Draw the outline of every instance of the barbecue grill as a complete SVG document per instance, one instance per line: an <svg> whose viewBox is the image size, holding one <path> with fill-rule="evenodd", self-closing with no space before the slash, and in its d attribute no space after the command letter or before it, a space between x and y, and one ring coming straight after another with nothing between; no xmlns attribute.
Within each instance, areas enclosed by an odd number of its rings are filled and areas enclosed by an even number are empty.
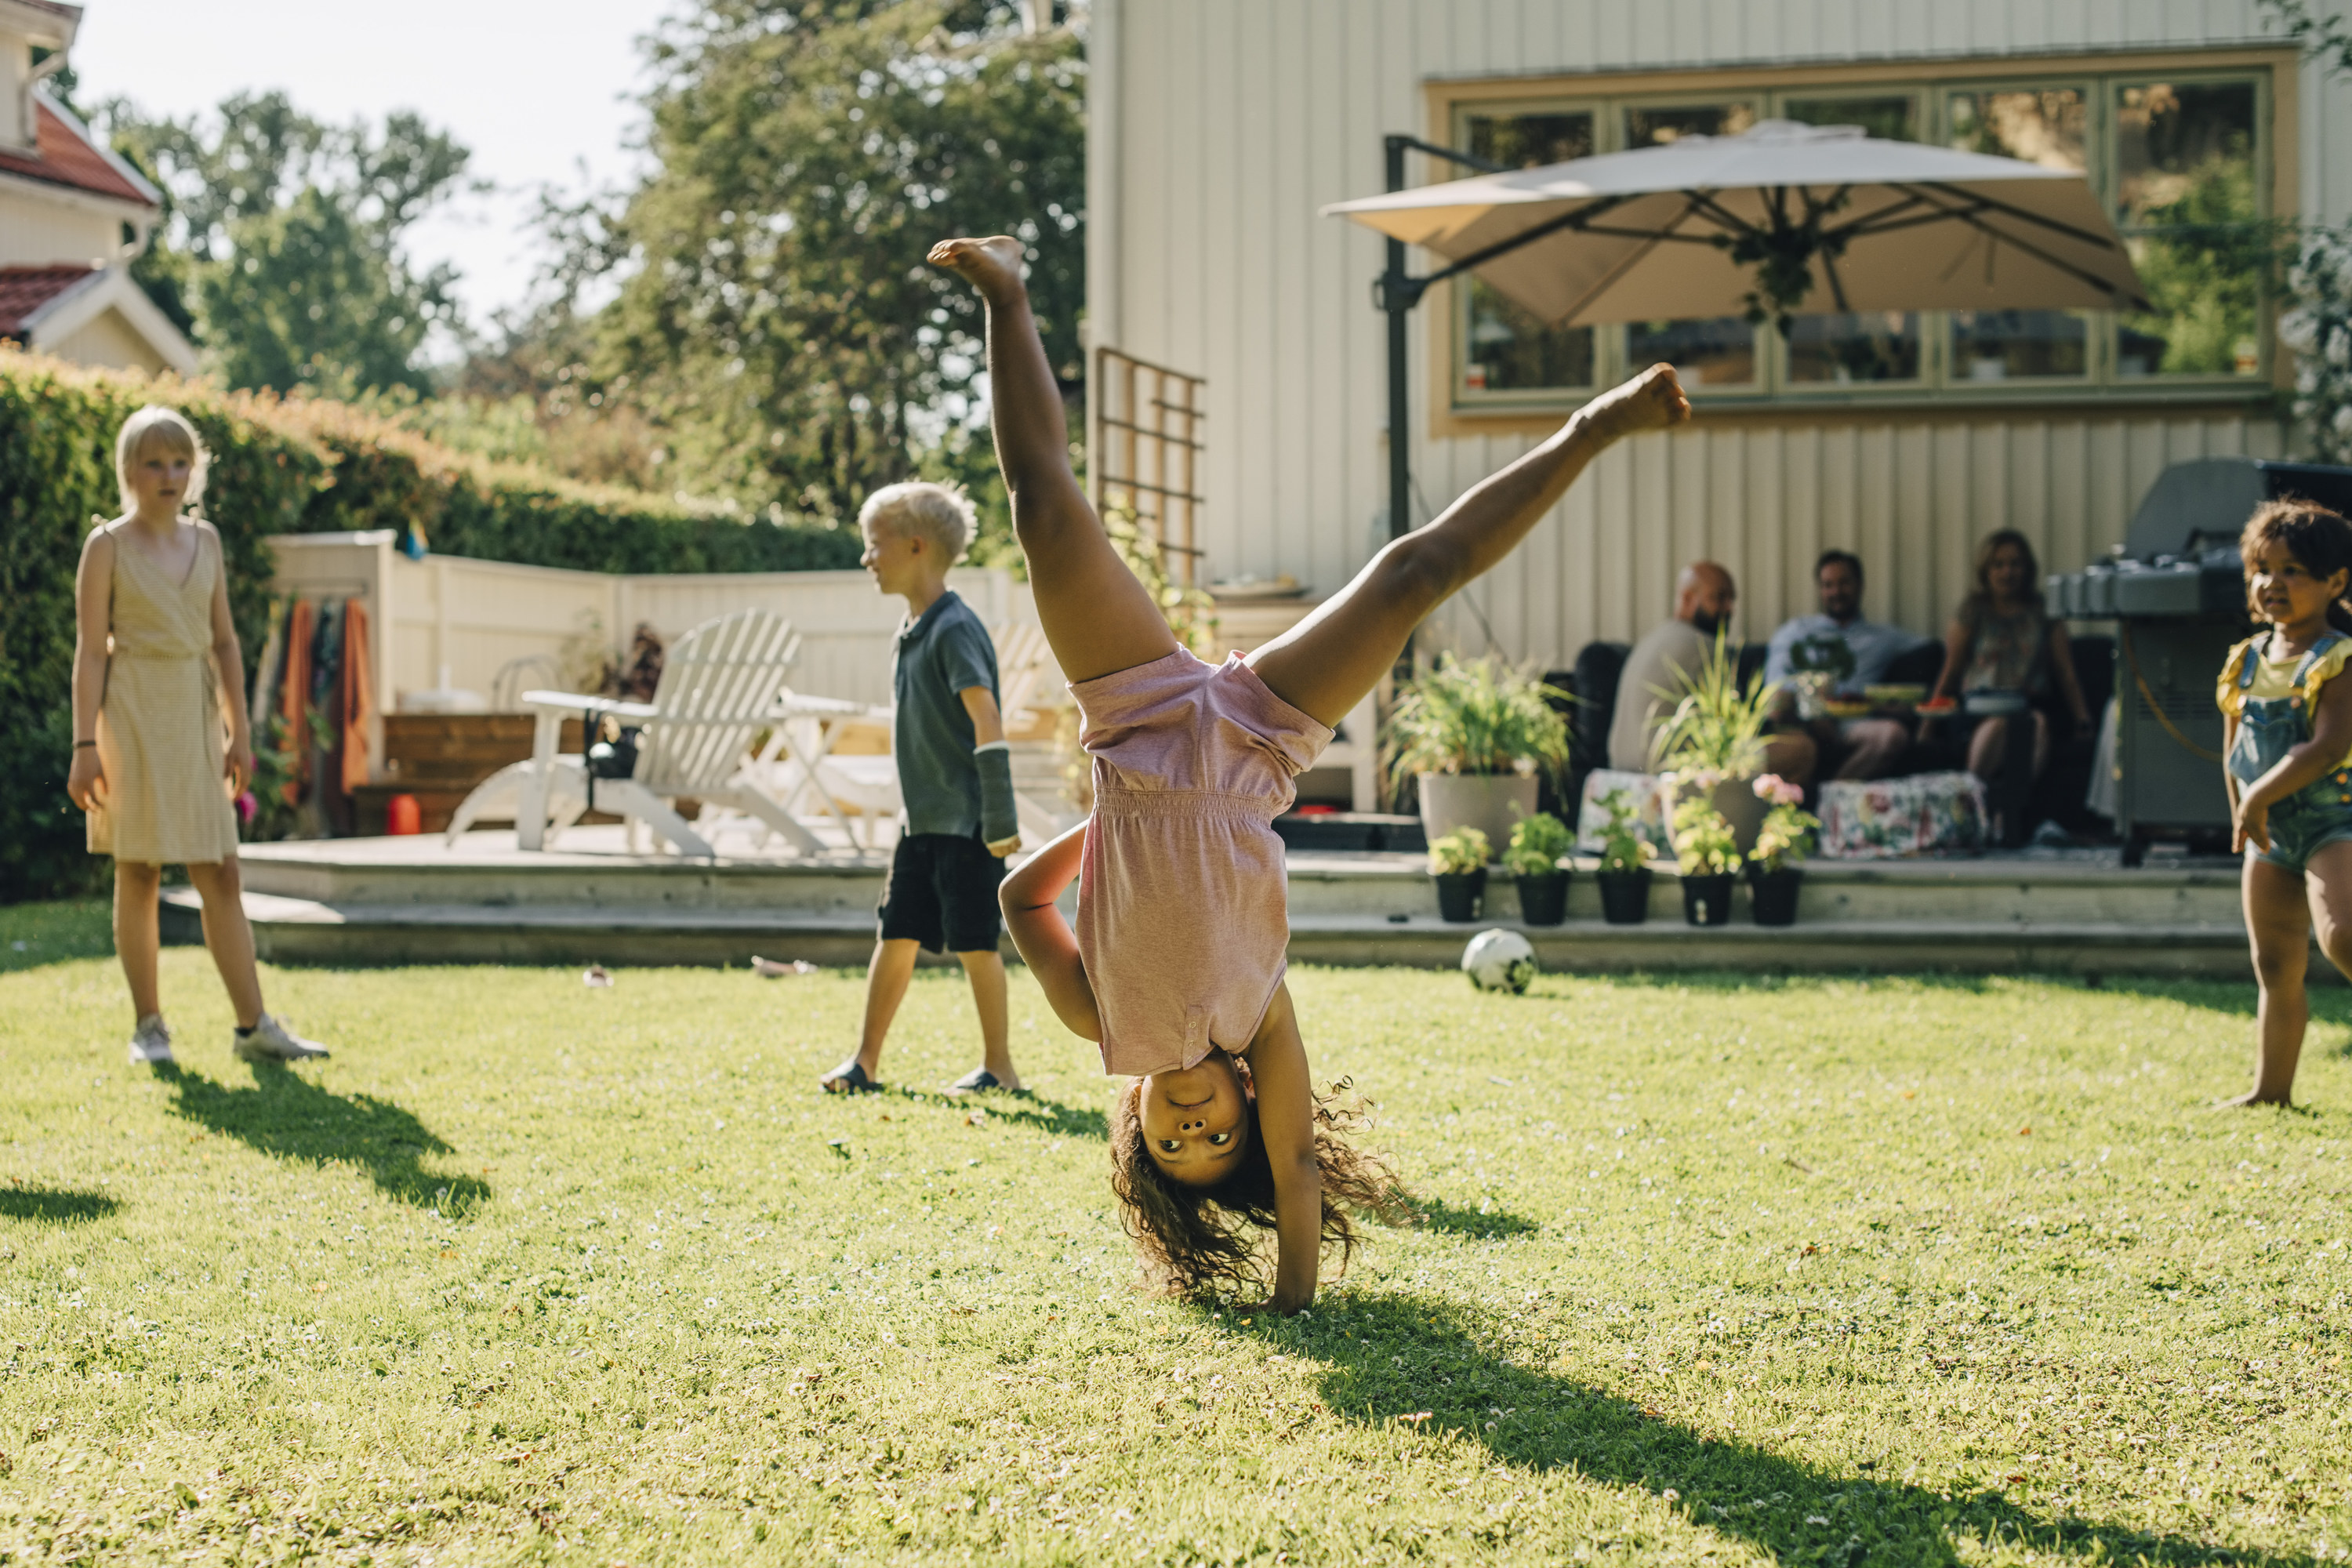
<svg viewBox="0 0 2352 1568"><path fill-rule="evenodd" d="M2153 837L2187 838L2193 846L2226 848L2231 819L2221 769L2223 730L2212 690L2227 649L2251 631L2237 541L2251 512L2265 500L2299 496L2352 515L2352 468L2240 458L2214 458L2176 464L2162 472L2137 510L2114 556L2077 573L2052 575L2045 585L2052 615L2076 619L2113 619L2116 628L2116 814L2125 865L2138 865Z"/></svg>

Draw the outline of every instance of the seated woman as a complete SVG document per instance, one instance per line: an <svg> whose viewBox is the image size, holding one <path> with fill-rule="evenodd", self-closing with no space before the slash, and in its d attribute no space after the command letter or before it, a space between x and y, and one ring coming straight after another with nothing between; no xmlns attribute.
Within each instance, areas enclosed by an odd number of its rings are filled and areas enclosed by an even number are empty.
<svg viewBox="0 0 2352 1568"><path fill-rule="evenodd" d="M1962 602L1947 633L1945 662L1931 696L1931 705L1957 694L2000 691L2041 697L2053 679L2072 715L2077 739L2089 740L2095 727L2076 676L2065 626L2046 615L2036 558L2028 539L2015 530L2002 529L1989 535L1979 547L1974 564L1975 587ZM2007 720L1979 719L1967 740L1967 768L1990 787L2002 773L2012 728ZM2037 708L2031 711L2032 736L2032 776L2038 779L2046 764L2050 747L2047 717Z"/></svg>

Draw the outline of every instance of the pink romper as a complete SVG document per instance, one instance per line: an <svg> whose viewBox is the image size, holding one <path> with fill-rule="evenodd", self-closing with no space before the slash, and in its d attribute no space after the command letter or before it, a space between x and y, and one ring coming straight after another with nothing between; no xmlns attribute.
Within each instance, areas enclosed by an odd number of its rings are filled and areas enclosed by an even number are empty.
<svg viewBox="0 0 2352 1568"><path fill-rule="evenodd" d="M1157 660L1072 686L1092 767L1096 805L1084 841L1076 936L1102 1022L1101 1055L1107 1073L1136 1076L1192 1067L1214 1046L1237 1054L1248 1047L1286 968L1286 877L1284 847L1270 823L1295 800L1295 780L1328 745L1334 732L1277 697L1236 655L1214 668L1181 649Z"/></svg>

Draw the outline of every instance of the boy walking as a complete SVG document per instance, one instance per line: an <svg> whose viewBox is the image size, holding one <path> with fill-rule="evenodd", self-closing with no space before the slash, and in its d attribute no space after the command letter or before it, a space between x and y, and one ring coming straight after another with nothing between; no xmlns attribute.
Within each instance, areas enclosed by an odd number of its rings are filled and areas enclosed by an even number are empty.
<svg viewBox="0 0 2352 1568"><path fill-rule="evenodd" d="M950 1087L954 1094L1022 1088L1010 1057L1006 974L999 951L1002 918L997 896L1006 856L1020 847L1009 755L999 707L996 655L987 629L944 580L969 543L974 519L968 499L938 484L912 482L889 486L870 495L860 512L863 562L882 593L904 597L908 610L894 655L894 744L905 815L879 910L861 1039L856 1054L819 1079L828 1093L872 1090L885 1038L910 981L919 949L956 953L971 983L981 1024L984 1063Z"/></svg>

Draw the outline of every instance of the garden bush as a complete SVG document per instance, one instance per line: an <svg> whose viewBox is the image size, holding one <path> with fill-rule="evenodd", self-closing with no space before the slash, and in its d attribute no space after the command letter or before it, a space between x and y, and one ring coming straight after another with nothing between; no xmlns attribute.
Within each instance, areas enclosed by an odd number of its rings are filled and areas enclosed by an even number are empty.
<svg viewBox="0 0 2352 1568"><path fill-rule="evenodd" d="M213 459L203 508L223 536L233 609L248 659L259 653L271 566L266 538L276 533L415 528L437 552L567 568L622 573L753 572L854 566L860 550L854 532L742 520L741 515L629 491L583 486L545 472L455 452L337 403L223 391L210 384L83 368L11 350L0 353L0 708L11 742L0 777L0 902L61 895L89 887L104 866L84 853L82 818L63 795L69 753L74 571L91 519L121 511L111 458L114 435L128 414L150 401L178 406L198 428Z"/></svg>

